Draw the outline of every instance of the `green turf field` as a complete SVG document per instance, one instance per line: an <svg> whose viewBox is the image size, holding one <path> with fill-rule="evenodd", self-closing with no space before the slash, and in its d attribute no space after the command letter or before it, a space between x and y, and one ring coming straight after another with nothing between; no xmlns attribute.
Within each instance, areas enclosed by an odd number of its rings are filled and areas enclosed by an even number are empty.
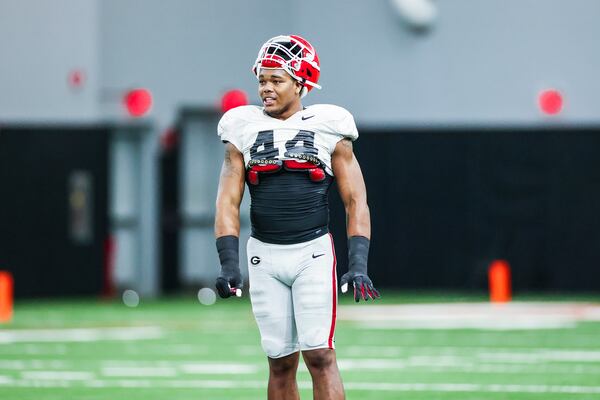
<svg viewBox="0 0 600 400"><path fill-rule="evenodd" d="M355 305L342 298L336 334L337 352L348 399L437 399L441 400L502 399L600 399L600 298L577 299L562 298L540 304L540 298L523 298L507 307L492 307L481 297L406 295L388 295L375 305L371 304ZM194 296L183 298L141 302L137 308L128 308L119 301L33 301L17 303L13 323L0 326L0 400L124 399L133 400L220 399L266 399L267 368L249 302L245 299L219 301L211 306L201 305ZM303 399L312 399L310 377L305 368L300 368L298 379Z"/></svg>

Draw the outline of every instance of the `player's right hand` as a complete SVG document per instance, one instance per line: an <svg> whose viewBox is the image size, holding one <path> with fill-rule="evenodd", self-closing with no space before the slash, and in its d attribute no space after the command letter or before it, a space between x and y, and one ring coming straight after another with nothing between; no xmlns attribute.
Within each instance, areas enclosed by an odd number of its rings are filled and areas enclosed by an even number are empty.
<svg viewBox="0 0 600 400"><path fill-rule="evenodd" d="M241 289L243 285L243 281L239 266L238 237L231 235L228 235L217 238L216 244L219 255L219 259L221 266L220 273L216 281L216 288L221 298L227 298L233 296L241 297Z"/></svg>
<svg viewBox="0 0 600 400"><path fill-rule="evenodd" d="M219 276L216 281L216 288L220 297L223 298L227 298L232 296L241 297L243 284L242 276L238 267L231 269L227 269L222 267L221 272Z"/></svg>

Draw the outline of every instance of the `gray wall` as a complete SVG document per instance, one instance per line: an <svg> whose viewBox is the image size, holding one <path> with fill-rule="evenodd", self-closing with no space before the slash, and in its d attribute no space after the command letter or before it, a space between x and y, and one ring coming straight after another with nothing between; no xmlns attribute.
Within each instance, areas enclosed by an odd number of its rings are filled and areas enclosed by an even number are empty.
<svg viewBox="0 0 600 400"><path fill-rule="evenodd" d="M0 0L0 122L92 121L98 117L98 27L97 0ZM84 86L77 91L68 85L68 74L75 69L83 70L86 77Z"/></svg>
<svg viewBox="0 0 600 400"><path fill-rule="evenodd" d="M242 88L253 94L255 84L250 69L261 43L270 37L285 30L287 21L281 17L288 14L289 2L283 1L274 2L239 0L178 0L166 2L159 0L103 0L101 4L102 48L101 55L102 85L104 93L114 93L129 87L142 86L149 88L155 97L154 115L163 126L172 122L177 106L193 104L204 106L216 105L222 93L231 88ZM119 116L118 97L105 96L103 110L106 116Z"/></svg>
<svg viewBox="0 0 600 400"><path fill-rule="evenodd" d="M323 90L310 95L305 103L332 102L350 108L360 124L495 123L545 123L535 103L540 89L555 87L565 92L566 106L559 119L564 122L597 122L600 114L595 95L600 88L600 80L593 78L600 65L597 39L600 35L600 3L596 0L438 0L439 16L436 26L427 34L415 34L406 28L387 0L373 1L356 0L280 2L238 0L208 1L125 1L112 0L102 2L102 56L103 86L108 88L139 84L152 88L157 98L155 113L162 122L172 118L172 110L178 103L213 105L226 88L239 87L255 97L255 81L248 71L260 44L267 38L280 33L297 32L312 40L321 55Z"/></svg>
<svg viewBox="0 0 600 400"><path fill-rule="evenodd" d="M310 101L342 103L354 112L357 121L374 125L404 123L536 123L542 120L536 105L537 91L549 87L557 87L565 92L567 103L561 118L566 121L599 120L600 110L596 97L600 83L594 76L600 68L600 23L600 1L593 0L438 0L439 16L436 26L429 34L417 35L407 30L393 12L388 1L369 1L353 0L330 2L307 0L294 5L295 29L313 39L322 57L324 91Z"/></svg>
<svg viewBox="0 0 600 400"><path fill-rule="evenodd" d="M179 104L213 106L228 88L244 88L254 99L256 83L248 70L261 43L273 35L294 31L312 40L322 58L322 91L308 97L306 103L331 102L350 108L360 124L487 123L545 123L536 106L537 91L552 86L564 91L567 104L559 119L563 122L598 122L600 111L595 97L600 88L596 73L600 68L599 38L600 1L591 0L438 0L439 19L429 34L415 34L406 28L387 0L306 0L302 2L254 0L52 0L0 0L0 120L85 120L126 118L120 102L123 91L141 85L152 90L155 101L152 116L161 128L171 123ZM75 67L86 71L87 81L82 91L72 91L66 83L67 73Z"/></svg>

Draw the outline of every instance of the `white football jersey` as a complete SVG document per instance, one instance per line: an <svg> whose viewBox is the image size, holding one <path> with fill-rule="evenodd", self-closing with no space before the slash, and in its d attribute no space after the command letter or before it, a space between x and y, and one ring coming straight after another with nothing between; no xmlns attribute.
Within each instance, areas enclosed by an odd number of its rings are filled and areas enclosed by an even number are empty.
<svg viewBox="0 0 600 400"><path fill-rule="evenodd" d="M331 164L331 156L338 141L346 137L355 141L358 137L358 132L352 115L342 107L325 104L308 106L285 120L273 118L264 113L263 108L258 106L243 106L232 109L225 113L218 124L218 134L222 141L230 142L243 154L246 168L252 160L276 159L280 160L295 159L310 161L315 158L319 160L328 174L333 175Z"/></svg>

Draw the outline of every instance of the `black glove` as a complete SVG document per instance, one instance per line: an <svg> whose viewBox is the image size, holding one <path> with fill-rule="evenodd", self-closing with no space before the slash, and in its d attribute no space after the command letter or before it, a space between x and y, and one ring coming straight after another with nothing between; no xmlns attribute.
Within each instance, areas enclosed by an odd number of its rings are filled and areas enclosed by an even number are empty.
<svg viewBox="0 0 600 400"><path fill-rule="evenodd" d="M227 298L231 296L236 296L241 297L241 290L243 282L239 266L239 241L238 237L230 235L217 238L216 245L218 252L221 266L221 270L216 282L216 288L221 298Z"/></svg>
<svg viewBox="0 0 600 400"><path fill-rule="evenodd" d="M354 288L354 298L357 303L361 298L368 302L368 298L375 299L380 297L379 293L374 287L371 280L367 274L367 262L370 242L366 237L360 236L353 236L348 239L349 261L349 271L342 276L340 283L344 294L347 290L348 283L352 281Z"/></svg>

